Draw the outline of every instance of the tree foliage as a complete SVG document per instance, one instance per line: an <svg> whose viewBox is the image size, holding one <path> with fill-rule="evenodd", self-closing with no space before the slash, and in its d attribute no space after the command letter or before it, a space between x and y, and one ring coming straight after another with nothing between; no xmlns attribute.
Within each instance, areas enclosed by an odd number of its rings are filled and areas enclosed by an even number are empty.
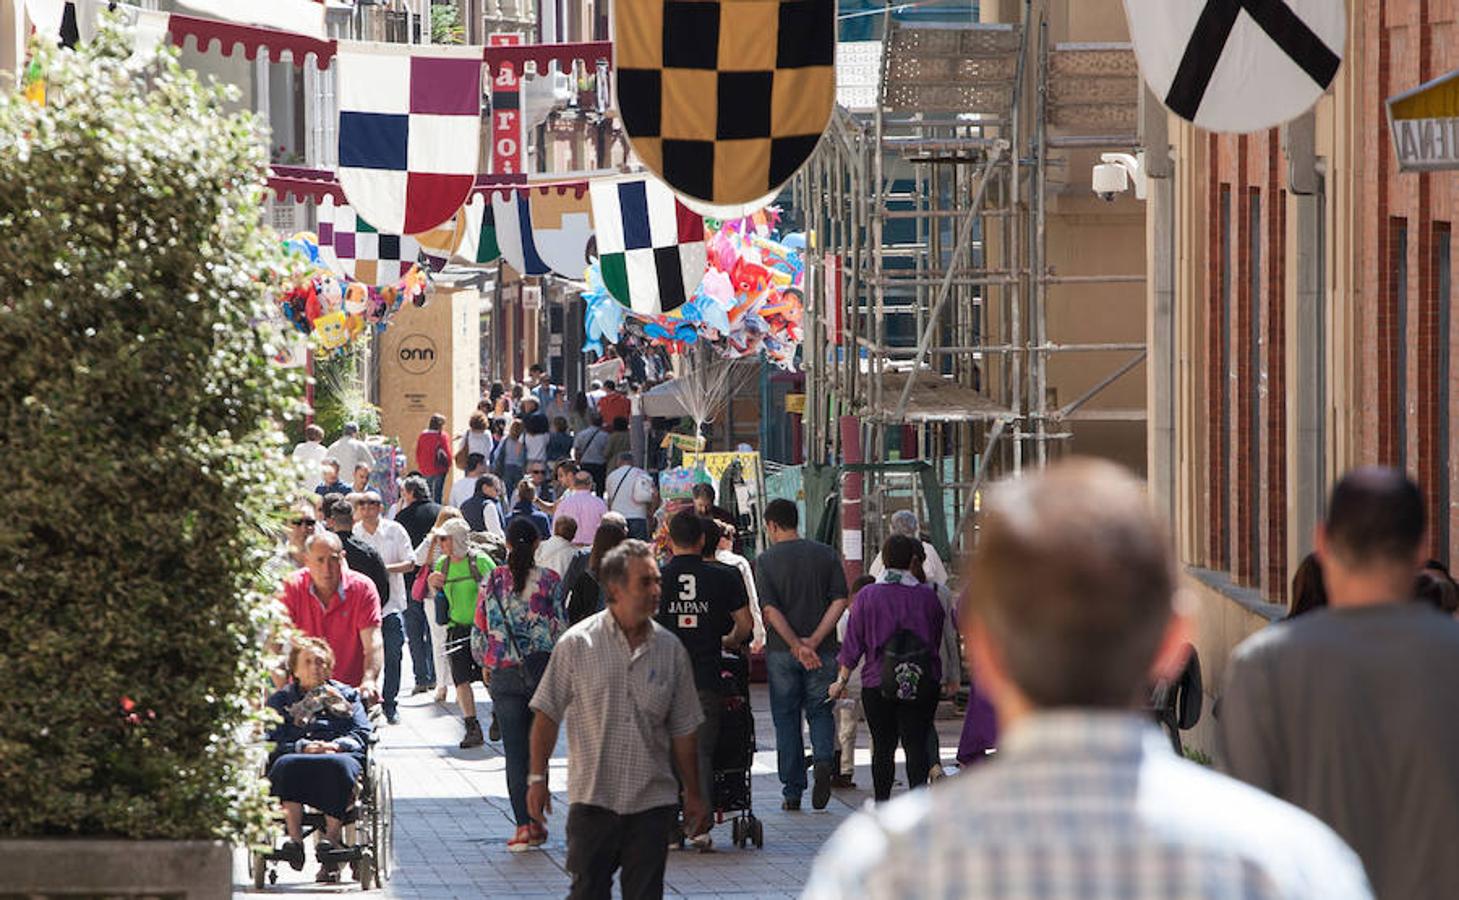
<svg viewBox="0 0 1459 900"><path fill-rule="evenodd" d="M255 835L265 800L246 736L264 686L261 636L271 628L265 567L272 551L271 527L288 489L278 424L298 412L299 376L272 365L265 276L281 267L279 241L261 225L267 141L255 117L225 112L226 89L202 85L170 49L135 59L127 35L110 26L79 52L36 48L49 95L43 107L14 94L0 98L0 446L11 480L0 539L0 835L86 835L161 838Z"/></svg>

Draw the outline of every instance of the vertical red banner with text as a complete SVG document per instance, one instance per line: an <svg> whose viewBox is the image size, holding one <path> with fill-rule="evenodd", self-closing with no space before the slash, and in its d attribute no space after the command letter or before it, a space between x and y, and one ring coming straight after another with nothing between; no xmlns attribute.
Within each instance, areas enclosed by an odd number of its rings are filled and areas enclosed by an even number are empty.
<svg viewBox="0 0 1459 900"><path fill-rule="evenodd" d="M525 152L521 105L521 74L512 63L502 63L492 75L492 174L523 174ZM487 42L493 46L512 46L524 43L524 35L519 32L490 34Z"/></svg>

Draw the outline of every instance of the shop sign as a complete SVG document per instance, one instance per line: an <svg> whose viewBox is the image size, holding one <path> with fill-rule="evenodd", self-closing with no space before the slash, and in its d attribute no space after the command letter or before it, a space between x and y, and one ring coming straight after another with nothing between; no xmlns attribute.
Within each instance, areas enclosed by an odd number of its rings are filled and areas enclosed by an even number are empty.
<svg viewBox="0 0 1459 900"><path fill-rule="evenodd" d="M1401 171L1438 171L1459 169L1459 70L1389 99L1386 104L1392 141Z"/></svg>
<svg viewBox="0 0 1459 900"><path fill-rule="evenodd" d="M516 71L515 62L502 62L492 74L492 173L501 175L522 174L524 167L521 72ZM487 43L492 46L511 46L523 44L524 35L520 32L490 34Z"/></svg>

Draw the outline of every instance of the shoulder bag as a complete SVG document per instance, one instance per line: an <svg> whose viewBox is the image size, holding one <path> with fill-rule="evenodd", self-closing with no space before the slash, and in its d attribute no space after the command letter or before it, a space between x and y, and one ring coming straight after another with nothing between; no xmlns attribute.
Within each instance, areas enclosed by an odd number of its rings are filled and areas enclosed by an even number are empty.
<svg viewBox="0 0 1459 900"><path fill-rule="evenodd" d="M550 651L537 651L523 655L511 623L511 619L499 595L494 595L508 638L508 644L521 664L524 682L529 696L535 693L550 659Z"/></svg>

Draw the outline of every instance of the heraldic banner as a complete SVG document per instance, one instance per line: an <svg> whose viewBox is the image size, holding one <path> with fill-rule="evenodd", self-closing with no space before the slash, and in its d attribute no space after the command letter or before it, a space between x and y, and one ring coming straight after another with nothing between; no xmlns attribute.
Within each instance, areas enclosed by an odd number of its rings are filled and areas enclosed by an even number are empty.
<svg viewBox="0 0 1459 900"><path fill-rule="evenodd" d="M683 195L716 204L747 203L779 189L811 156L829 122L835 103L835 0L617 0L614 19L617 88L615 94L632 148L647 167Z"/></svg>
<svg viewBox="0 0 1459 900"><path fill-rule="evenodd" d="M594 180L589 186L603 282L615 299L638 314L653 315L669 312L683 305L694 293L705 275L707 259L703 218L685 207L667 186L655 178L638 177L621 180Z"/></svg>
<svg viewBox="0 0 1459 900"><path fill-rule="evenodd" d="M482 86L481 48L362 43L338 41L338 179L349 203L359 215L384 233L415 234L434 229L452 217L466 202L475 180L479 153Z"/></svg>
<svg viewBox="0 0 1459 900"><path fill-rule="evenodd" d="M1268 130L1303 115L1320 99L1340 70L1346 35L1346 8L1341 0L1124 0L1131 37L1143 77L1168 110L1201 128L1220 133L1250 133Z"/></svg>

